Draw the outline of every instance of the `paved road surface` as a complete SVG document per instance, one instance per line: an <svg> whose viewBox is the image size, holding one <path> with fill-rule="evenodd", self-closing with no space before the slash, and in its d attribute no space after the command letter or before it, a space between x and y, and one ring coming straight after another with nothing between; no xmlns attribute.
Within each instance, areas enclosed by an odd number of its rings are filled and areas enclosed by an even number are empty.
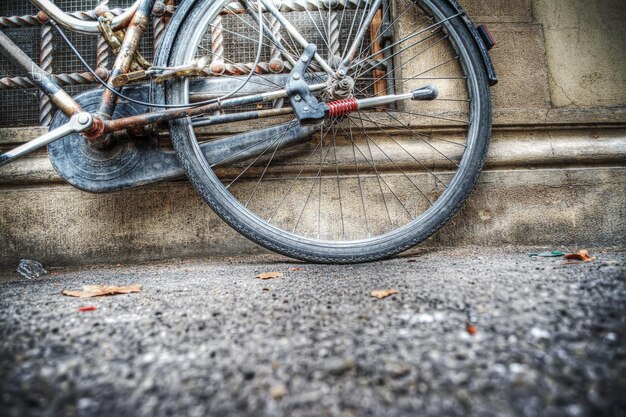
<svg viewBox="0 0 626 417"><path fill-rule="evenodd" d="M459 248L418 252L416 256L365 265L331 266L300 264L274 255L247 259L216 259L133 266L93 267L60 271L29 281L5 272L0 280L0 416L432 416L618 416L626 410L626 278L623 253L594 251L599 259L584 265L562 265L560 259L530 259L524 250ZM123 284L143 283L142 293L83 300L60 295L62 289L79 289L82 284ZM399 294L378 300L368 295L375 289L397 289ZM261 281L253 276L267 271L283 271L284 277ZM96 311L78 312L78 307L95 305ZM468 332L468 324L475 326L475 334Z"/></svg>

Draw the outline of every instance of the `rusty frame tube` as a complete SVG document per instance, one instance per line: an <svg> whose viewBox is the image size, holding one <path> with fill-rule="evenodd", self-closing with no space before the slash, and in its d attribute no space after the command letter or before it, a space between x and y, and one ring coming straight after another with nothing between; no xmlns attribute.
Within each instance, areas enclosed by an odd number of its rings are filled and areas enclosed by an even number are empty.
<svg viewBox="0 0 626 417"><path fill-rule="evenodd" d="M139 48L140 42L145 32L148 28L150 14L155 0L140 0L138 7L129 24L126 33L109 78L108 86L113 89L117 88L112 84L117 76L129 72L136 53ZM102 96L102 100L97 115L102 119L107 120L111 118L115 110L117 97L110 89L105 89Z"/></svg>
<svg viewBox="0 0 626 417"><path fill-rule="evenodd" d="M49 97L52 102L64 113L70 117L84 111L80 105L67 93L61 88L51 75L46 72L29 57L0 29L0 52L9 60L18 67L28 74L28 78L39 87L41 91Z"/></svg>
<svg viewBox="0 0 626 417"><path fill-rule="evenodd" d="M72 16L64 12L49 0L31 0L32 3L41 10L49 17L63 27L69 30L86 34L100 34L98 22L85 21ZM112 27L114 31L124 28L128 25L139 6L141 0L137 0L131 7L124 11L121 15L114 18L112 23Z"/></svg>
<svg viewBox="0 0 626 417"><path fill-rule="evenodd" d="M111 133L122 130L134 131L138 128L156 123L174 120L182 118L202 115L226 108L242 105L263 102L271 102L275 100L290 97L285 89L275 91L227 99L219 103L214 103L196 107L168 110L144 114L113 120L103 121L103 133ZM363 109L392 104L404 100L435 100L438 94L438 89L433 85L428 85L408 93L398 95L394 94L354 100L357 109ZM206 126L239 121L286 115L293 113L293 108L287 107L237 113L213 115L193 122L193 126ZM325 83L311 85L310 91L317 91L326 87ZM328 112L333 104L337 105L337 102L321 103Z"/></svg>
<svg viewBox="0 0 626 417"><path fill-rule="evenodd" d="M267 102L282 98L287 98L288 94L286 90L278 90L274 91L226 99L218 102L195 107L190 107L179 109L172 109L138 115L112 120L103 120L103 134L112 133L117 131L129 129L133 130L139 127L150 125L156 123L160 123L183 118L197 116L227 108L248 104ZM327 87L327 83L320 83L309 86L310 91L318 91ZM259 112L261 117L274 116L278 114L269 111Z"/></svg>

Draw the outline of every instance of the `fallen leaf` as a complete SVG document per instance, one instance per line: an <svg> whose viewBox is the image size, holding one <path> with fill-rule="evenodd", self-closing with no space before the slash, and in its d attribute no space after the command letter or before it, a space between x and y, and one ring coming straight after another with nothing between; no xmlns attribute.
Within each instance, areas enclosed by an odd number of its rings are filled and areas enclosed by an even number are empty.
<svg viewBox="0 0 626 417"><path fill-rule="evenodd" d="M391 295L399 293L399 291L395 289L388 289L384 290L375 290L370 293L370 296L374 297L378 299L382 299L387 297Z"/></svg>
<svg viewBox="0 0 626 417"><path fill-rule="evenodd" d="M279 272L267 272L256 275L255 278L263 280L264 280L281 277L283 276L283 273Z"/></svg>
<svg viewBox="0 0 626 417"><path fill-rule="evenodd" d="M468 324L466 327L467 332L471 335L472 335L476 334L477 330L477 329L474 325Z"/></svg>
<svg viewBox="0 0 626 417"><path fill-rule="evenodd" d="M76 291L64 290L62 294L75 297L83 298L87 298L101 296L106 296L120 294L125 294L137 292L140 292L142 287L140 284L133 284L135 285L121 286L88 285L83 286L81 291Z"/></svg>
<svg viewBox="0 0 626 417"><path fill-rule="evenodd" d="M565 254L564 257L565 259L580 260L584 262L589 262L595 260L596 258L590 256L588 251L584 249L582 250L581 250L576 253Z"/></svg>
<svg viewBox="0 0 626 417"><path fill-rule="evenodd" d="M302 267L293 267L289 268L289 271L302 271L305 269Z"/></svg>
<svg viewBox="0 0 626 417"><path fill-rule="evenodd" d="M92 305L93 306L91 306L82 307L78 308L79 313L80 312L95 311L96 309L96 307Z"/></svg>
<svg viewBox="0 0 626 417"><path fill-rule="evenodd" d="M410 263L414 262L417 262L417 259L415 258L411 258L406 261Z"/></svg>
<svg viewBox="0 0 626 417"><path fill-rule="evenodd" d="M283 384L279 384L279 385L272 386L269 391L270 396L274 399L281 399L287 395L288 393L287 387Z"/></svg>
<svg viewBox="0 0 626 417"><path fill-rule="evenodd" d="M270 291L270 288L262 288L262 291Z"/></svg>

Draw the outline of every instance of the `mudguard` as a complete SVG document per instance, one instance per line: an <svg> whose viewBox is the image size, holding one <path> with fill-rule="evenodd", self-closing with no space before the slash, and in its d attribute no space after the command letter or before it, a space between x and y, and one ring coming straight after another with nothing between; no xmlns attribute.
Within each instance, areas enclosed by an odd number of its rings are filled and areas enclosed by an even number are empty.
<svg viewBox="0 0 626 417"><path fill-rule="evenodd" d="M462 13L462 18L474 40L480 52L486 71L490 87L496 85L498 81L493 64L490 57L486 44L480 35L477 29L471 21L464 10L456 0L445 0L456 13Z"/></svg>

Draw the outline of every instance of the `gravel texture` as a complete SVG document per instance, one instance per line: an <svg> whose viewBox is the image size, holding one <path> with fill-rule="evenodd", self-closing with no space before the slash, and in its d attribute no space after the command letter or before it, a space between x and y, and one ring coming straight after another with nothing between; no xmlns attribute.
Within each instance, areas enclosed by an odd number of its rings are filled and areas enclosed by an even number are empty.
<svg viewBox="0 0 626 417"><path fill-rule="evenodd" d="M421 250L408 257L363 265L341 266L302 264L272 255L243 259L213 259L145 265L98 266L58 270L29 281L14 273L0 273L0 416L469 416L619 416L626 410L626 272L623 252L591 250L597 260L579 265L563 265L559 258L530 259L527 249L458 248L449 250ZM144 284L140 293L81 300L61 295L62 289L78 289L85 284L127 285L137 283ZM396 289L400 292L382 300L368 296L371 291L379 289ZM256 274L272 271L283 271L284 277L266 280L254 279ZM96 311L79 312L78 308L94 305Z"/></svg>

